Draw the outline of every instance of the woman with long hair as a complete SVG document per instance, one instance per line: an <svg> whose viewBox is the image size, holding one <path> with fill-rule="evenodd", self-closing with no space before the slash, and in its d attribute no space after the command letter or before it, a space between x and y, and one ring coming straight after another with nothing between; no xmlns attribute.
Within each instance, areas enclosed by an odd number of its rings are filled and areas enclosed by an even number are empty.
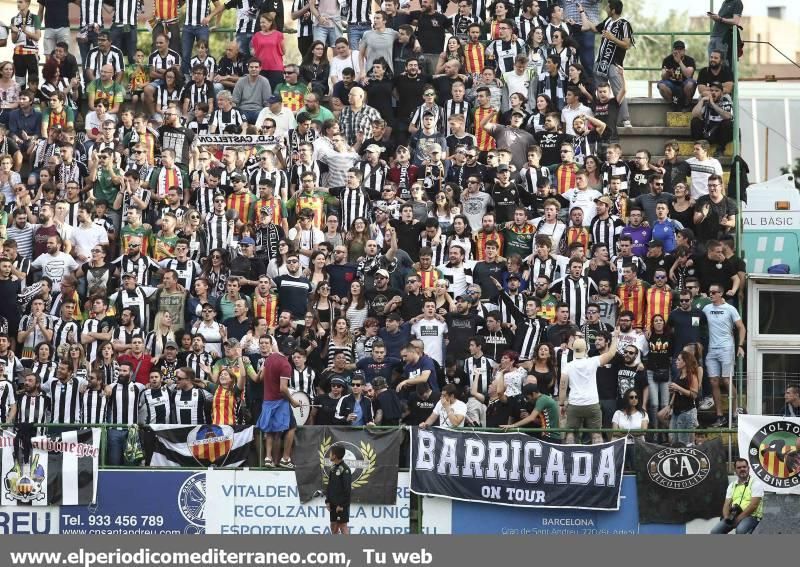
<svg viewBox="0 0 800 567"><path fill-rule="evenodd" d="M594 100L593 92L594 88L592 81L586 76L584 68L579 62L573 62L568 65L566 86L576 86L580 92L579 99L582 104L589 106Z"/></svg>
<svg viewBox="0 0 800 567"><path fill-rule="evenodd" d="M158 83L154 96L154 101L157 112L161 112L168 107L170 102L179 102L181 96L183 84L183 76L178 66L173 66L166 70L163 77L163 83Z"/></svg>
<svg viewBox="0 0 800 567"><path fill-rule="evenodd" d="M345 242L348 248L348 261L351 263L357 263L359 258L365 256L365 247L368 240L370 240L369 226L367 221L362 217L356 217L353 222L352 225L345 235Z"/></svg>
<svg viewBox="0 0 800 567"><path fill-rule="evenodd" d="M19 102L20 86L16 81L13 63L6 61L0 64L0 123L8 125L10 112L19 107Z"/></svg>
<svg viewBox="0 0 800 567"><path fill-rule="evenodd" d="M80 343L75 343L68 346L66 362L69 366L71 374L77 378L85 380L88 380L90 368L88 361L87 361L84 347Z"/></svg>
<svg viewBox="0 0 800 567"><path fill-rule="evenodd" d="M267 267L267 275L273 280L279 276L288 274L288 268L286 262L287 257L291 249L288 241L284 239L281 239L278 244L278 253L275 257L271 259Z"/></svg>
<svg viewBox="0 0 800 567"><path fill-rule="evenodd" d="M243 395L246 377L244 373L240 373L237 379L227 368L223 368L219 373L216 386L212 400L212 408L211 423L217 425L236 425L240 420L236 418L239 414L239 405L244 402Z"/></svg>
<svg viewBox="0 0 800 567"><path fill-rule="evenodd" d="M362 327L367 315L369 308L369 303L365 296L363 284L358 280L351 282L349 296L343 299L344 310L343 317L347 320L350 332L354 332Z"/></svg>
<svg viewBox="0 0 800 567"><path fill-rule="evenodd" d="M395 119L395 111L392 105L392 96L394 85L392 74L389 64L385 58L381 57L372 62L372 74L363 81L363 88L367 94L367 98L369 105L376 109L386 123L384 131L384 139L389 139L392 129L390 125L394 123Z"/></svg>
<svg viewBox="0 0 800 567"><path fill-rule="evenodd" d="M318 285L329 280L329 276L326 267L326 260L327 260L325 252L318 250L319 251L313 252L309 260L309 266L305 270L307 279L308 279L311 285L312 291L314 291Z"/></svg>
<svg viewBox="0 0 800 567"><path fill-rule="evenodd" d="M435 282L433 293L433 297L436 303L436 313L441 316L445 316L451 311L455 311L455 303L449 292L449 281L445 279L440 279Z"/></svg>
<svg viewBox="0 0 800 567"><path fill-rule="evenodd" d="M522 385L527 375L526 371L518 366L519 354L513 351L505 351L501 356L499 363L494 370L494 378L484 399L488 398L486 410L486 427L496 428L509 423L510 411L509 399L521 394Z"/></svg>
<svg viewBox="0 0 800 567"><path fill-rule="evenodd" d="M211 250L203 265L202 277L208 280L210 287L210 295L215 301L226 293L226 283L230 275L229 257L227 251L221 248L216 248Z"/></svg>
<svg viewBox="0 0 800 567"><path fill-rule="evenodd" d="M240 344L244 355L257 355L259 352L259 342L262 337L269 335L269 326L266 319L262 317L253 318L249 329L243 338L241 339Z"/></svg>
<svg viewBox="0 0 800 567"><path fill-rule="evenodd" d="M189 316L189 322L190 326L200 319L202 315L202 305L208 303L214 303L214 299L210 295L210 284L207 279L201 276L194 281L191 292L187 301L187 312Z"/></svg>
<svg viewBox="0 0 800 567"><path fill-rule="evenodd" d="M504 125L510 125L513 113L518 112L523 114L522 124L524 125L530 120L531 116L527 109L528 100L526 96L520 93L512 93L509 98L509 102L510 108L501 114L500 123Z"/></svg>
<svg viewBox="0 0 800 567"><path fill-rule="evenodd" d="M497 0L494 4L489 7L490 20L484 26L486 36L491 40L499 39L500 37L498 28L500 23L508 19L513 19L513 11L511 6L504 0ZM517 34L516 25L515 23L512 29L513 33Z"/></svg>
<svg viewBox="0 0 800 567"><path fill-rule="evenodd" d="M650 423L657 424L657 412L668 405L670 394L668 386L671 381L671 371L674 342L672 331L662 315L658 314L653 316L646 334L649 344L649 352L646 364L647 371L649 399L647 408Z"/></svg>
<svg viewBox="0 0 800 567"><path fill-rule="evenodd" d="M330 64L327 57L327 47L324 42L317 40L312 43L309 49L303 57L300 69L300 77L302 81L309 85L311 90L321 97L328 94L328 90L330 70Z"/></svg>
<svg viewBox="0 0 800 567"><path fill-rule="evenodd" d="M327 362L327 367L332 367L334 358L338 352L344 353L347 359L348 364L353 363L355 358L354 347L354 338L347 319L343 317L338 317L334 322L328 343L325 349L325 355Z"/></svg>
<svg viewBox="0 0 800 567"><path fill-rule="evenodd" d="M439 223L439 227L442 233L446 233L450 228L453 222L455 214L452 210L457 207L445 191L441 191L435 195L434 201L431 205L431 210L428 216L436 219Z"/></svg>
<svg viewBox="0 0 800 567"><path fill-rule="evenodd" d="M196 262L206 257L207 237L202 221L200 212L197 209L190 207L185 213L181 220L181 228L178 233L179 238L186 239L189 243L189 257Z"/></svg>
<svg viewBox="0 0 800 567"><path fill-rule="evenodd" d="M533 70L537 77L544 72L544 66L547 54L547 46L545 41L544 30L540 27L534 27L529 33L526 43L528 50L528 68Z"/></svg>
<svg viewBox="0 0 800 567"><path fill-rule="evenodd" d="M552 344L544 342L540 344L536 350L536 355L529 373L535 377L540 392L552 396L556 393L556 373L555 350Z"/></svg>
<svg viewBox="0 0 800 567"><path fill-rule="evenodd" d="M109 341L105 341L100 344L98 349L99 355L92 365L92 370L98 372L103 378L104 385L110 385L116 382L119 375L119 365L117 361L117 355L112 345Z"/></svg>
<svg viewBox="0 0 800 567"><path fill-rule="evenodd" d="M444 74L445 63L452 60L459 62L459 70L464 65L464 52L463 47L457 38L452 35L448 40L444 51L439 56L436 65L435 74Z"/></svg>
<svg viewBox="0 0 800 567"><path fill-rule="evenodd" d="M158 312L155 317L153 330L148 333L146 340L146 348L153 358L153 364L157 363L164 351L166 343L171 341L176 342L175 337L173 317L169 311L164 310Z"/></svg>
<svg viewBox="0 0 800 567"><path fill-rule="evenodd" d="M324 361L321 355L325 349L328 333L326 329L322 327L318 314L313 311L309 311L305 314L303 324L297 326L295 330L295 336L299 341L298 347L304 351L306 356L307 364L316 371L321 372L325 367Z"/></svg>
<svg viewBox="0 0 800 567"><path fill-rule="evenodd" d="M602 164L598 157L594 155L587 155L584 160L584 167L587 174L589 188L601 191L603 182L601 174L601 168Z"/></svg>
<svg viewBox="0 0 800 567"><path fill-rule="evenodd" d="M612 417L612 428L615 430L621 430L626 433L615 434L616 437L626 436L626 445L625 465L628 470L633 468L634 459L633 461L634 441L633 436L642 436L644 433L629 433L633 430L643 430L648 428L649 420L646 412L641 406L641 402L638 391L634 388L629 388L623 394L622 400L623 408L616 411Z"/></svg>
<svg viewBox="0 0 800 567"><path fill-rule="evenodd" d="M57 363L53 358L53 349L50 343L46 342L41 342L35 346L33 363L31 369L34 374L40 379L40 383L43 384L56 377Z"/></svg>
<svg viewBox="0 0 800 567"><path fill-rule="evenodd" d="M448 251L452 245L459 245L464 251L464 260L472 259L472 231L468 219L463 215L456 215L453 220L452 229L451 233L448 238L446 247Z"/></svg>
<svg viewBox="0 0 800 567"><path fill-rule="evenodd" d="M568 69L569 65L577 61L577 51L570 40L562 29L557 29L552 34L552 42L548 50L548 55L554 55L558 57L560 62L559 67L559 75L562 80L566 79L568 75Z"/></svg>
<svg viewBox="0 0 800 567"><path fill-rule="evenodd" d="M534 132L539 132L544 130L544 122L547 114L553 112L558 112L557 108L548 95L544 94L540 94L536 96L535 107L535 112L530 118L527 125L528 128L533 127Z"/></svg>
<svg viewBox="0 0 800 567"><path fill-rule="evenodd" d="M311 297L310 306L318 318L321 328L327 332L330 329L333 319L337 317L339 313L339 307L331 298L331 284L327 281L319 283Z"/></svg>
<svg viewBox="0 0 800 567"><path fill-rule="evenodd" d="M66 99L65 105L74 110L78 107L75 101L79 99L79 93L78 86L72 87L68 78L62 76L59 64L54 58L49 57L42 68L42 80L39 86L38 93L38 98L46 103L55 93L62 93Z"/></svg>
<svg viewBox="0 0 800 567"><path fill-rule="evenodd" d="M267 78L273 91L284 81L284 34L280 31L274 29L275 17L272 12L261 13L259 20L259 31L253 34L251 41L251 52L261 63L261 75Z"/></svg>
<svg viewBox="0 0 800 567"><path fill-rule="evenodd" d="M688 228L694 230L694 202L685 182L678 182L674 184L673 189L675 198L670 202L669 209L669 217L674 221L681 223L684 228Z"/></svg>
<svg viewBox="0 0 800 567"><path fill-rule="evenodd" d="M694 430L697 426L697 414L696 401L699 391L702 378L698 362L693 353L685 349L678 354L675 360L675 365L679 374L678 379L668 385L669 390L674 397L672 404L672 415L670 423L670 429ZM694 443L694 432L677 432L670 434L670 442L687 444Z"/></svg>

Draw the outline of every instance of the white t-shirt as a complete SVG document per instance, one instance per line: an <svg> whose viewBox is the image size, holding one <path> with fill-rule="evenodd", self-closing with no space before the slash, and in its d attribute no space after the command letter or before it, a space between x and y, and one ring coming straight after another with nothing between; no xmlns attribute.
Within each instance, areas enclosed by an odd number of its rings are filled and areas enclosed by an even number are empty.
<svg viewBox="0 0 800 567"><path fill-rule="evenodd" d="M314 228L307 230L302 230L299 242L299 249L305 251L310 251L324 241L325 237L321 230ZM301 266L304 268L308 267L310 261L309 257L301 254L299 258ZM293 242L297 236L298 228L293 228L289 230L288 239Z"/></svg>
<svg viewBox="0 0 800 567"><path fill-rule="evenodd" d="M53 282L53 291L57 293L60 292L60 288L61 282L64 276L73 272L79 267L77 263L70 255L59 251L56 255L42 254L33 261L31 265L34 268L41 268L42 272L42 276L48 276Z"/></svg>
<svg viewBox="0 0 800 567"><path fill-rule="evenodd" d="M641 412L637 411L629 415L621 410L617 410L612 417L612 424L621 429L627 431L641 429L643 428L644 424L648 423L648 419L647 415ZM632 438L628 437L625 443L630 444L635 443Z"/></svg>
<svg viewBox="0 0 800 567"><path fill-rule="evenodd" d="M725 303L718 305L711 303L703 306L703 312L707 318L709 341L708 350L735 350L736 345L734 333L735 323L741 318L738 312L732 305Z"/></svg>
<svg viewBox="0 0 800 567"><path fill-rule="evenodd" d="M108 245L108 235L106 231L96 224L92 223L89 228L79 227L74 228L71 240L77 251L79 253L87 257L90 257L92 247L98 244Z"/></svg>
<svg viewBox="0 0 800 567"><path fill-rule="evenodd" d="M439 416L439 426L449 428L457 427L459 428L464 427L464 420L457 426L452 425L448 417L448 412L443 407L441 401L439 401L434 408L433 412ZM455 400L451 405L454 415L466 417L467 411L467 407L465 403L459 400Z"/></svg>
<svg viewBox="0 0 800 567"><path fill-rule="evenodd" d="M544 216L533 219L529 224L531 224L538 229L537 230L536 234L550 236L553 244L553 248L557 247L566 229L566 224L560 221L556 220L556 222L551 224L546 222Z"/></svg>
<svg viewBox="0 0 800 567"><path fill-rule="evenodd" d="M413 325L411 330L413 335L422 341L425 347L424 352L441 365L444 365L444 338L448 331L447 324L434 318L430 320L422 319L417 322Z"/></svg>
<svg viewBox="0 0 800 567"><path fill-rule="evenodd" d="M576 109L572 109L568 106L566 106L562 109L561 116L561 120L565 125L565 133L574 137L575 133L573 123L574 118L580 115L593 116L592 110L583 104L579 104Z"/></svg>
<svg viewBox="0 0 800 567"><path fill-rule="evenodd" d="M574 359L566 365L565 372L567 373L569 381L569 404L576 406L587 406L599 403L599 397L597 389L596 376L596 372L600 365L600 355L595 357Z"/></svg>
<svg viewBox="0 0 800 567"><path fill-rule="evenodd" d="M350 56L346 58L342 59L338 57L334 57L330 59L330 77L335 77L340 81L342 78L342 73L345 68L349 67L353 69L357 78L360 71L359 51L351 51Z"/></svg>
<svg viewBox="0 0 800 567"><path fill-rule="evenodd" d="M589 227L593 218L596 216L596 208L595 199L601 198L602 194L598 191L593 189L580 190L576 188L564 192L563 197L570 201L569 211L576 207L580 207L583 212L583 227Z"/></svg>
<svg viewBox="0 0 800 567"><path fill-rule="evenodd" d="M716 158L711 158L701 161L693 157L686 160L687 165L689 165L691 171L690 175L691 183L690 193L692 199L696 200L700 197L709 193L707 184L709 176L713 174L722 176L723 172L720 162Z"/></svg>

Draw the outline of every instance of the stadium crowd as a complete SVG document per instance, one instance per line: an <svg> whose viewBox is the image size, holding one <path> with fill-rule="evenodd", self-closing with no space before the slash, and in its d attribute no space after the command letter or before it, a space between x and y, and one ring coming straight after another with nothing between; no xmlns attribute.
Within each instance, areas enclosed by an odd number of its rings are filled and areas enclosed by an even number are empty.
<svg viewBox="0 0 800 567"><path fill-rule="evenodd" d="M658 92L677 109L692 109L693 156L680 156L678 141L667 142L660 157L624 142L631 125L623 66L636 60L635 35L620 1L457 0L455 7L422 0L417 11L404 1L296 0L289 15L276 0L196 0L155 2L152 45L142 45L134 30L143 22L136 0L117 0L110 12L100 0L80 0L80 65L71 53L66 3L20 0L10 27L14 61L0 64L0 238L0 324L0 421L7 423L215 424L261 423L263 361L274 349L290 354L293 400L311 409L307 424L526 427L654 428L670 405L672 428L694 429L699 409L716 411L715 426L728 426L721 399L746 336L736 308L743 294L745 268L735 253L736 202L726 195L719 155L733 137L729 29L739 21L741 1L725 0L714 20L708 67L699 70L680 40L665 58ZM236 9L236 38L216 54L209 47L209 28L226 9ZM122 463L127 429L108 429L108 463ZM292 467L291 452L268 453L265 464ZM296 41L302 60L288 61L288 43ZM297 35L283 34L287 19L296 20ZM692 434L678 432L670 441L693 442Z"/></svg>

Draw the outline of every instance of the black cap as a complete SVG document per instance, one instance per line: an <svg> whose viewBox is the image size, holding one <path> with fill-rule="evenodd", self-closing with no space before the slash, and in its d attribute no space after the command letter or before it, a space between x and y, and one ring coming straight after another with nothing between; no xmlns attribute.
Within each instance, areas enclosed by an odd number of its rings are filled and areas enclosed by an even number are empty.
<svg viewBox="0 0 800 567"><path fill-rule="evenodd" d="M428 110L428 111L423 112L423 118L426 117L430 116L431 117L436 117L436 116L433 112Z"/></svg>
<svg viewBox="0 0 800 567"><path fill-rule="evenodd" d="M721 82L719 81L711 81L708 86L710 88L712 87L717 88L721 90L723 90L723 86Z"/></svg>
<svg viewBox="0 0 800 567"><path fill-rule="evenodd" d="M515 273L511 272L513 273L509 273L507 277L507 280L515 279L519 281L521 281L521 279L519 275Z"/></svg>
<svg viewBox="0 0 800 567"><path fill-rule="evenodd" d="M509 166L506 164L499 164L496 169L497 172L505 172L509 171Z"/></svg>
<svg viewBox="0 0 800 567"><path fill-rule="evenodd" d="M686 47L685 43L681 40L677 40L673 43L672 48L675 49L685 49Z"/></svg>
<svg viewBox="0 0 800 567"><path fill-rule="evenodd" d="M526 396L539 392L539 389L537 384L533 383L527 383L529 384L525 384L522 388L522 393L525 397Z"/></svg>
<svg viewBox="0 0 800 567"><path fill-rule="evenodd" d="M648 248L658 247L663 248L664 244L661 240L654 239L654 240L649 241L647 245Z"/></svg>
<svg viewBox="0 0 800 567"><path fill-rule="evenodd" d="M288 356L292 354L296 348L298 343L296 338L291 335L287 336L281 341L279 343L280 352L285 355Z"/></svg>

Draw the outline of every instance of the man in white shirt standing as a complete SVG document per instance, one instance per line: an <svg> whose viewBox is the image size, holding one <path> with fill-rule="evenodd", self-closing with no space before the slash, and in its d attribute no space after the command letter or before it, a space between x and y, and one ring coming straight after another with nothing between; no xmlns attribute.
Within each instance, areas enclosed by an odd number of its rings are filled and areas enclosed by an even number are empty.
<svg viewBox="0 0 800 567"><path fill-rule="evenodd" d="M72 252L75 258L82 263L91 259L91 251L94 246L99 245L108 246L109 242L108 237L108 233L101 227L94 223L92 216L92 205L83 202L79 207L78 218L79 222L79 226L74 229L71 239L73 245Z"/></svg>
<svg viewBox="0 0 800 567"><path fill-rule="evenodd" d="M708 185L708 180L710 176L715 174L719 176L723 175L722 166L718 160L708 155L710 146L708 141L704 140L698 140L694 143L693 150L693 157L686 160L686 164L690 167L691 187L691 198L696 201L702 196L709 194Z"/></svg>
<svg viewBox="0 0 800 567"><path fill-rule="evenodd" d="M412 325L411 330L412 335L419 339L424 345L424 353L437 362L440 366L444 366L444 349L448 328L446 323L436 313L436 302L432 298L425 301L423 308L423 314L411 320Z"/></svg>
<svg viewBox="0 0 800 567"><path fill-rule="evenodd" d="M580 102L580 92L576 86L570 86L565 89L565 98L566 104L561 112L561 120L565 125L565 133L571 136L576 136L573 124L574 118L578 116L585 116L594 117L593 113L591 109Z"/></svg>
<svg viewBox="0 0 800 567"><path fill-rule="evenodd" d="M562 418L566 417L566 428L575 430L579 428L598 429L602 427L602 415L597 387L596 374L599 367L610 363L617 351L618 331L614 331L610 348L604 353L594 357L587 357L587 342L582 338L575 339L572 348L574 355L573 360L567 364L561 374L559 393L559 402ZM598 444L603 442L602 433L592 433L592 444ZM574 444L574 433L570 432L566 436L566 444ZM567 392L570 400L567 403Z"/></svg>

